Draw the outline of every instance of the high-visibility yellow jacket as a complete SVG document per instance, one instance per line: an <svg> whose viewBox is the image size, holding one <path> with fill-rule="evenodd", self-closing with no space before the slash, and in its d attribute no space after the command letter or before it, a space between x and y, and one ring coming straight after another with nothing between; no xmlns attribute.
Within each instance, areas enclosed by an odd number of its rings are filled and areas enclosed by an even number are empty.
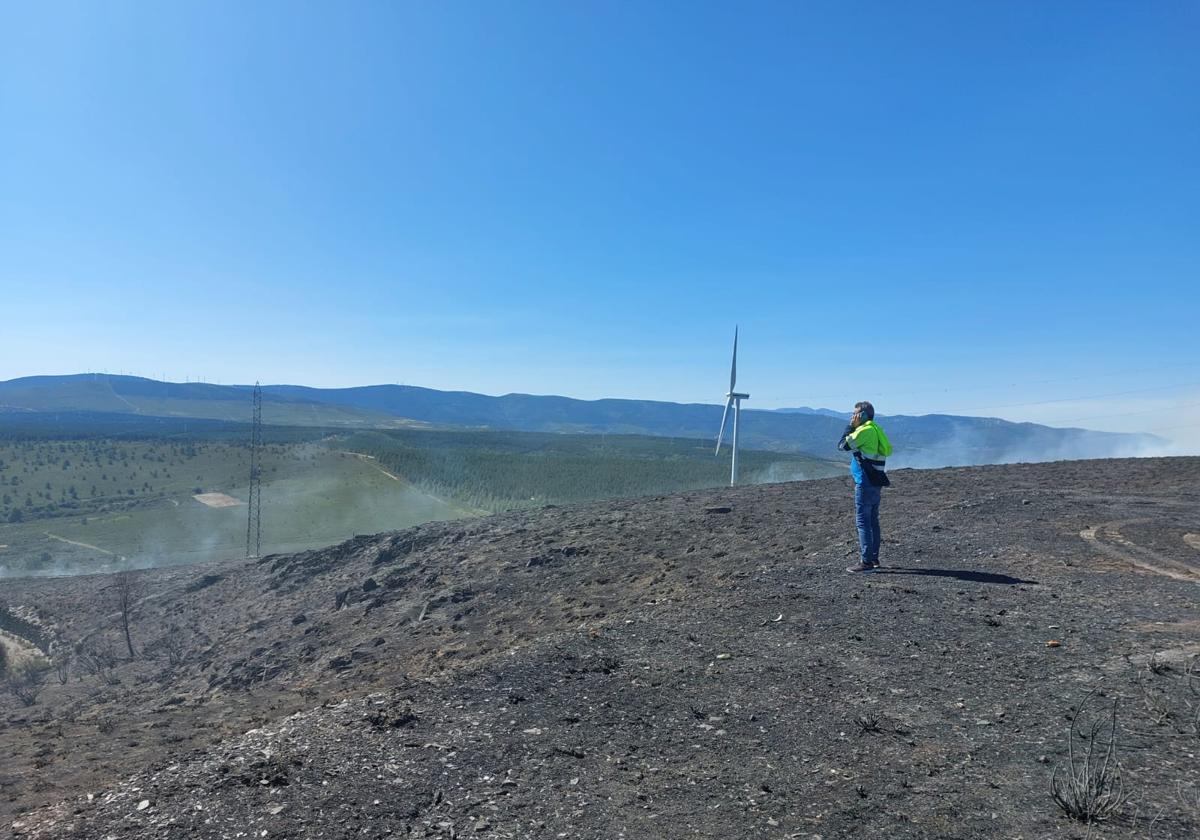
<svg viewBox="0 0 1200 840"><path fill-rule="evenodd" d="M893 448L882 428L871 419L847 435L846 440L849 449L859 452L873 461L882 461L892 454Z"/></svg>
<svg viewBox="0 0 1200 840"><path fill-rule="evenodd" d="M885 471L886 467L885 460L893 451L892 445L881 427L871 419L854 430L848 432L839 447L861 456L851 459L850 470L856 484L865 485L869 480L864 470L864 466L874 474L875 479L868 483L876 485L885 485L889 483Z"/></svg>

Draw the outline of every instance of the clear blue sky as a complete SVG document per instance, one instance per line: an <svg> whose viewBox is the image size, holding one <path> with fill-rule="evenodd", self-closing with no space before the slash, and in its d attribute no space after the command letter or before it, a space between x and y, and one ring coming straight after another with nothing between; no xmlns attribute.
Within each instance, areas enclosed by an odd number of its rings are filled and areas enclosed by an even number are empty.
<svg viewBox="0 0 1200 840"><path fill-rule="evenodd" d="M93 370L226 382L289 382L325 386L396 382L441 388L721 402L734 322L742 325L741 381L754 407L849 404L866 396L885 413L960 412L1114 429L1200 428L1200 5L1193 2L1040 2L845 3L12 3L0 12L0 377Z"/></svg>

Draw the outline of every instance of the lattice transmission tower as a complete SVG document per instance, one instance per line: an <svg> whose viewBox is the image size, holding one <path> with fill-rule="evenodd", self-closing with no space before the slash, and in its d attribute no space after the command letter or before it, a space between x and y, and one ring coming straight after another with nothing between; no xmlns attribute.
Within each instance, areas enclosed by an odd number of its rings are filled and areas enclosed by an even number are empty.
<svg viewBox="0 0 1200 840"><path fill-rule="evenodd" d="M260 557L261 541L261 481L262 467L261 463L263 442L262 419L262 393L260 385L257 381L253 393L252 427L250 446L250 467L247 534L246 541L246 558Z"/></svg>

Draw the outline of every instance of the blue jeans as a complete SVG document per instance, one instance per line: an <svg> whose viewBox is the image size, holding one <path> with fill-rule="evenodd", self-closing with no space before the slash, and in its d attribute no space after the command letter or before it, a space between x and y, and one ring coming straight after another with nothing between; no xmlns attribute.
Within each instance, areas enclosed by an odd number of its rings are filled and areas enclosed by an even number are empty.
<svg viewBox="0 0 1200 840"><path fill-rule="evenodd" d="M860 545L860 558L863 565L868 566L878 565L881 540L879 513L881 498L881 489L866 481L855 486L855 500L856 522Z"/></svg>

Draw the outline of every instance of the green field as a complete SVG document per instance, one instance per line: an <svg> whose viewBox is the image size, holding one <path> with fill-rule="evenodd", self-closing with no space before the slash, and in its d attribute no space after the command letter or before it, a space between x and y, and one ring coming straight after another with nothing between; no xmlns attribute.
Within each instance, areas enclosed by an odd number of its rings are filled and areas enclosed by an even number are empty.
<svg viewBox="0 0 1200 840"><path fill-rule="evenodd" d="M0 441L0 521L12 524L23 520L82 515L143 505L151 501L201 492L205 489L233 486L249 472L244 445L202 441L122 441L98 439L41 441L21 440ZM267 453L267 470L275 472L292 457L283 455L285 447L271 446Z"/></svg>
<svg viewBox="0 0 1200 840"><path fill-rule="evenodd" d="M722 485L728 481L729 451L716 459L707 441L654 437L475 431L394 430L365 432L293 427L267 427L263 459L262 553L286 552L332 544L357 534L404 528L427 521L479 515L488 512L601 499L654 495ZM248 451L242 439L246 429L210 427L199 437L195 431L165 433L158 420L126 429L125 437L95 436L95 420L80 421L77 429L59 425L37 437L12 425L0 438L0 575L93 572L133 566L159 566L243 556L246 550ZM845 469L840 463L798 455L746 450L742 454L742 481L752 483L824 477ZM209 506L195 496L215 493L226 506Z"/></svg>
<svg viewBox="0 0 1200 840"><path fill-rule="evenodd" d="M86 498L80 503L88 512L24 517L20 522L0 524L0 574L98 571L129 566L160 566L245 555L246 540L246 465L244 448L220 444L198 445L196 455L175 466L175 473L152 491L141 491L142 472L121 472L122 485L137 489L133 498L121 492ZM357 534L403 528L426 521L474 515L475 510L428 495L406 481L393 479L368 460L313 444L269 447L264 463L262 538L264 554L328 545ZM224 493L243 503L228 507L210 507L192 497L195 490ZM127 454L162 451L156 444L119 444ZM60 486L51 480L52 492Z"/></svg>
<svg viewBox="0 0 1200 840"><path fill-rule="evenodd" d="M630 435L602 435L477 431L464 432L399 430L361 432L339 437L346 448L374 456L382 466L406 477L432 494L455 498L470 506L490 510L536 507L548 504L567 504L597 499L648 496L723 485L729 481L730 453L727 446L717 458L709 441ZM740 482L749 484L822 478L845 471L844 463L795 454L743 449L740 456Z"/></svg>

